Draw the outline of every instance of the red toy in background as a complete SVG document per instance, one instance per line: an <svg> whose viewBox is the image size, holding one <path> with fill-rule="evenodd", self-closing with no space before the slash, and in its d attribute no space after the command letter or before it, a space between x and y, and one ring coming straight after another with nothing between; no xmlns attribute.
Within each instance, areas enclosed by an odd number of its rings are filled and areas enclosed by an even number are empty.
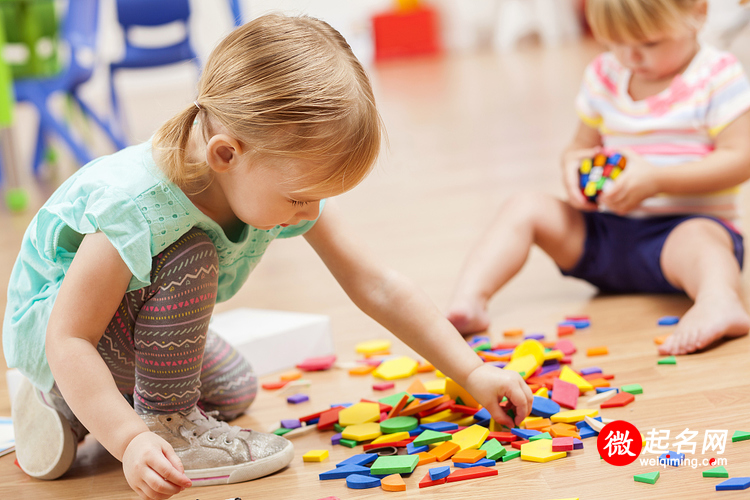
<svg viewBox="0 0 750 500"><path fill-rule="evenodd" d="M433 7L421 4L416 0L399 0L395 10L373 16L373 26L375 46L375 60L379 61L402 57L425 55L434 55L441 52L441 46L439 38L439 19L437 11Z"/></svg>

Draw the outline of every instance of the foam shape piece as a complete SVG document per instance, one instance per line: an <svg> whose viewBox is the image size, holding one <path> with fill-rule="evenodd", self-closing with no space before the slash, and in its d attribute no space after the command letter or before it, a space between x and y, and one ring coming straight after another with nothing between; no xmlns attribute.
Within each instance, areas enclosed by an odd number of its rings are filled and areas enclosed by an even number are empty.
<svg viewBox="0 0 750 500"><path fill-rule="evenodd" d="M479 449L486 451L486 458L496 461L502 457L507 453L507 450L502 446L498 440L493 438L486 441Z"/></svg>
<svg viewBox="0 0 750 500"><path fill-rule="evenodd" d="M401 416L410 416L430 409L435 408L441 404L449 401L449 397L446 395L433 399L421 402L418 400L413 401L410 405L407 406L400 412Z"/></svg>
<svg viewBox="0 0 750 500"><path fill-rule="evenodd" d="M567 451L572 451L575 445L574 438L570 437L563 437L559 438L553 438L552 443L552 452Z"/></svg>
<svg viewBox="0 0 750 500"><path fill-rule="evenodd" d="M407 389L406 392L412 395L416 393L423 393L428 392L423 382L419 379L415 379L410 385Z"/></svg>
<svg viewBox="0 0 750 500"><path fill-rule="evenodd" d="M330 369L336 361L336 356L334 355L327 356L307 358L300 363L295 366L302 371L322 371Z"/></svg>
<svg viewBox="0 0 750 500"><path fill-rule="evenodd" d="M374 371L376 367L371 365L360 365L349 369L349 375L366 375Z"/></svg>
<svg viewBox="0 0 750 500"><path fill-rule="evenodd" d="M507 452L503 457L502 455L502 461L505 462L509 461L516 458L520 457L521 453L520 450L515 450Z"/></svg>
<svg viewBox="0 0 750 500"><path fill-rule="evenodd" d="M551 396L551 400L557 403L561 406L571 409L576 409L578 398L581 390L574 384L570 382L564 381L558 378L553 381L553 388Z"/></svg>
<svg viewBox="0 0 750 500"><path fill-rule="evenodd" d="M560 405L556 402L547 398L538 396L534 396L533 401L531 413L538 416L543 417L550 417L557 413L561 410Z"/></svg>
<svg viewBox="0 0 750 500"><path fill-rule="evenodd" d="M574 426L568 423L559 422L551 425L548 431L553 438L562 438L569 437L576 438L580 437L579 430Z"/></svg>
<svg viewBox="0 0 750 500"><path fill-rule="evenodd" d="M370 474L370 469L366 467L355 465L346 465L319 474L319 479L324 480L341 479L353 474L369 476Z"/></svg>
<svg viewBox="0 0 750 500"><path fill-rule="evenodd" d="M564 340L558 340L558 342L554 344L554 349L561 351L564 355L569 356L576 353L577 349L573 343L568 340L562 339Z"/></svg>
<svg viewBox="0 0 750 500"><path fill-rule="evenodd" d="M429 446L427 445L420 446L416 446L415 447L413 443L408 443L406 447L407 451L407 454L411 455L415 455L421 453L430 451L429 450Z"/></svg>
<svg viewBox="0 0 750 500"><path fill-rule="evenodd" d="M420 424L421 427L427 430L430 430L438 432L443 432L451 430L457 430L459 426L454 422L437 421L439 422L435 422Z"/></svg>
<svg viewBox="0 0 750 500"><path fill-rule="evenodd" d="M380 428L382 432L386 434L395 433L407 432L417 428L419 424L419 422L417 418L409 416L401 416L399 417L389 418L380 422Z"/></svg>
<svg viewBox="0 0 750 500"><path fill-rule="evenodd" d="M590 398L586 402L587 406L592 406L603 403L605 402L619 393L618 391L614 390L612 391L606 391L598 393Z"/></svg>
<svg viewBox="0 0 750 500"><path fill-rule="evenodd" d="M432 450L429 453L435 456L437 460L441 462L446 460L451 457L460 450L460 446L455 443L451 441L447 441L442 443Z"/></svg>
<svg viewBox="0 0 750 500"><path fill-rule="evenodd" d="M677 316L664 316L660 318L659 319L657 323L660 326L669 326L677 324L679 321L679 317Z"/></svg>
<svg viewBox="0 0 750 500"><path fill-rule="evenodd" d="M384 382L380 383L377 383L373 384L373 390L379 391L383 391L391 389L395 387L395 383L391 382Z"/></svg>
<svg viewBox="0 0 750 500"><path fill-rule="evenodd" d="M460 450L471 449L477 449L482 445L489 435L489 429L475 424L453 434L452 442L460 446Z"/></svg>
<svg viewBox="0 0 750 500"><path fill-rule="evenodd" d="M750 432L741 431L737 430L739 431L735 431L732 437L732 442L744 441L745 440L750 440Z"/></svg>
<svg viewBox="0 0 750 500"><path fill-rule="evenodd" d="M387 360L380 364L373 372L373 376L386 380L392 380L410 377L416 373L418 364L417 361L406 356Z"/></svg>
<svg viewBox="0 0 750 500"><path fill-rule="evenodd" d="M395 456L379 456L370 468L370 473L373 475L382 475L399 474L403 473L407 474L413 472L419 461L419 457L414 455L399 455Z"/></svg>
<svg viewBox="0 0 750 500"><path fill-rule="evenodd" d="M380 424L371 421L370 423L358 424L347 426L342 432L342 438L352 440L359 442L375 439L381 436L382 432L380 429Z"/></svg>
<svg viewBox="0 0 750 500"><path fill-rule="evenodd" d="M329 450L311 450L303 455L303 462L321 462L328 458L329 454Z"/></svg>
<svg viewBox="0 0 750 500"><path fill-rule="evenodd" d="M364 466L369 464L375 461L378 457L378 455L374 453L364 453L360 454L354 455L336 464L336 468L351 465Z"/></svg>
<svg viewBox="0 0 750 500"><path fill-rule="evenodd" d="M556 452L552 450L552 440L542 439L531 442L521 445L521 460L545 463L554 460L566 457L567 453L564 451Z"/></svg>
<svg viewBox="0 0 750 500"><path fill-rule="evenodd" d="M750 487L750 477L735 477L737 478L732 478L720 483L715 486L716 491L739 490L744 490Z"/></svg>
<svg viewBox="0 0 750 500"><path fill-rule="evenodd" d="M372 340L358 343L355 347L355 351L360 354L367 355L371 355L383 352L389 350L391 346L391 341L383 339L381 340Z"/></svg>
<svg viewBox="0 0 750 500"><path fill-rule="evenodd" d="M347 426L373 422L377 422L380 418L380 406L378 403L360 402L346 408L340 410L338 414L338 421L340 425Z"/></svg>
<svg viewBox="0 0 750 500"><path fill-rule="evenodd" d="M660 464L664 463L671 466L675 467L679 467L685 458L685 454L672 451L667 451L669 452L663 454L659 457L658 462Z"/></svg>
<svg viewBox="0 0 750 500"><path fill-rule="evenodd" d="M394 433L388 434L383 434L383 435L374 439L371 444L379 444L394 443L406 440L408 440L410 437L408 432L398 432Z"/></svg>
<svg viewBox="0 0 750 500"><path fill-rule="evenodd" d="M527 440L536 435L542 434L537 430L524 429L518 428L514 428L510 430L514 435L519 437L524 440Z"/></svg>
<svg viewBox="0 0 750 500"><path fill-rule="evenodd" d="M658 366L659 365L675 365L677 364L676 357L674 356L667 356L669 357L662 358L657 361Z"/></svg>
<svg viewBox="0 0 750 500"><path fill-rule="evenodd" d="M529 441L536 441L542 439L548 440L552 440L553 439L549 432L544 432L533 436L529 438Z"/></svg>
<svg viewBox="0 0 750 500"><path fill-rule="evenodd" d="M429 473L419 482L419 488L421 488L433 486L441 484L443 484L446 482L446 478L442 478L437 480L432 480Z"/></svg>
<svg viewBox="0 0 750 500"><path fill-rule="evenodd" d="M419 466L435 462L437 461L437 457L430 452L423 452L416 455L419 459L419 461L417 465Z"/></svg>
<svg viewBox="0 0 750 500"><path fill-rule="evenodd" d="M402 491L406 491L406 485L403 479L400 474L392 474L381 479L381 486L383 490L393 492Z"/></svg>
<svg viewBox="0 0 750 500"><path fill-rule="evenodd" d="M512 360L503 368L504 370L515 371L525 379L531 376L537 369L541 365L533 354L528 354Z"/></svg>
<svg viewBox="0 0 750 500"><path fill-rule="evenodd" d="M486 450L470 449L466 449L458 452L451 458L454 463L468 463L472 464L486 457Z"/></svg>
<svg viewBox="0 0 750 500"><path fill-rule="evenodd" d="M451 469L450 471L450 466L440 466L438 467L434 467L429 470L429 474L430 478L434 481L445 478L450 475Z"/></svg>
<svg viewBox="0 0 750 500"><path fill-rule="evenodd" d="M568 366L564 366L561 371L559 378L566 382L572 383L577 386L582 393L594 390L593 386L589 382L579 375ZM554 387L553 390L554 393Z"/></svg>
<svg viewBox="0 0 750 500"><path fill-rule="evenodd" d="M295 429L301 427L301 423L300 420L296 419L285 419L281 420L281 427L285 428L286 429Z"/></svg>
<svg viewBox="0 0 750 500"><path fill-rule="evenodd" d="M347 486L352 489L367 489L376 487L381 486L381 480L375 477L358 475L351 475L346 477L346 482Z"/></svg>
<svg viewBox="0 0 750 500"><path fill-rule="evenodd" d="M729 474L724 466L720 466L702 472L702 477L723 478L729 478Z"/></svg>
<svg viewBox="0 0 750 500"><path fill-rule="evenodd" d="M440 396L439 394L427 393L416 393L412 396L418 399L424 400L428 400L436 398Z"/></svg>
<svg viewBox="0 0 750 500"><path fill-rule="evenodd" d="M606 424L602 422L601 418L595 418L587 415L584 419L585 423L593 430L598 434L603 428Z"/></svg>
<svg viewBox="0 0 750 500"><path fill-rule="evenodd" d="M448 395L449 398L457 402L459 398L463 401L463 405L472 408L479 408L480 404L462 387L450 378L446 378L445 390L444 394Z"/></svg>
<svg viewBox="0 0 750 500"><path fill-rule="evenodd" d="M606 408L621 407L625 406L629 404L635 400L635 396L633 394L626 392L620 392L611 398L607 401L603 402L600 406L602 408Z"/></svg>
<svg viewBox="0 0 750 500"><path fill-rule="evenodd" d="M514 350L511 356L511 361L525 356L530 354L535 357L537 365L541 366L544 361L544 347L538 340L528 339L517 346Z"/></svg>
<svg viewBox="0 0 750 500"><path fill-rule="evenodd" d="M498 470L487 467L481 466L457 470L454 470L446 479L448 483L453 482L491 476L498 475Z"/></svg>
<svg viewBox="0 0 750 500"><path fill-rule="evenodd" d="M560 360L565 356L563 352L559 350L555 349L551 349L553 350L545 351L544 356L545 363L546 361L555 360L559 361Z"/></svg>
<svg viewBox="0 0 750 500"><path fill-rule="evenodd" d="M317 425L318 430L325 430L332 429L336 423L338 423L340 411L344 409L344 407L335 407L320 413L319 418Z"/></svg>
<svg viewBox="0 0 750 500"><path fill-rule="evenodd" d="M496 461L485 458L483 458L474 463L464 463L460 462L453 465L457 468L461 468L482 467L493 467L496 465Z"/></svg>
<svg viewBox="0 0 750 500"><path fill-rule="evenodd" d="M574 410L570 410L561 412L551 417L552 422L558 422L571 423L578 422L585 419L587 417L596 417L598 414L598 410L594 409L578 409Z"/></svg>
<svg viewBox="0 0 750 500"><path fill-rule="evenodd" d="M595 346L597 347L592 347L587 349L587 356L591 357L594 356L606 355L609 353L608 350L607 346Z"/></svg>
<svg viewBox="0 0 750 500"><path fill-rule="evenodd" d="M309 396L299 393L300 394L295 394L291 396L287 397L287 402L293 404L297 404L305 402L309 400Z"/></svg>
<svg viewBox="0 0 750 500"><path fill-rule="evenodd" d="M446 378L436 379L424 383L425 388L427 392L441 395L445 394Z"/></svg>
<svg viewBox="0 0 750 500"><path fill-rule="evenodd" d="M624 385L620 387L620 392L624 392L629 393L634 395L637 394L642 394L643 392L642 386L639 384L631 384L627 385Z"/></svg>
<svg viewBox="0 0 750 500"><path fill-rule="evenodd" d="M453 435L442 432L439 432L427 429L414 439L412 443L416 446L420 446L443 442L452 440Z"/></svg>
<svg viewBox="0 0 750 500"><path fill-rule="evenodd" d="M290 381L283 380L282 381L274 382L267 382L262 384L262 388L266 390L276 390L282 388L287 385Z"/></svg>

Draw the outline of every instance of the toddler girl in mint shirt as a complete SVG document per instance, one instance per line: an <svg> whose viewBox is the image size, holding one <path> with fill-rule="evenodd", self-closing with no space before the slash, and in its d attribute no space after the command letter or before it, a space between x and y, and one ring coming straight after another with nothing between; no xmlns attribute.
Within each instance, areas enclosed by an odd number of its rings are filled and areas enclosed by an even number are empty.
<svg viewBox="0 0 750 500"><path fill-rule="evenodd" d="M122 463L127 482L143 498L167 498L189 486L239 482L257 478L285 467L293 458L293 445L284 438L231 426L225 422L241 414L253 401L258 383L247 362L226 342L209 332L208 325L215 303L230 298L244 282L273 239L304 235L354 303L474 395L499 423L514 424L498 405L504 396L514 404L517 423L528 415L533 395L518 374L484 365L430 301L405 279L374 261L343 229L332 197L351 189L369 173L380 149L381 125L368 77L340 34L322 21L268 14L233 31L211 54L200 80L197 100L160 128L149 142L88 163L54 193L29 226L11 277L3 329L3 346L9 367L18 367L27 378L13 404L17 458L22 469L34 478L53 479L65 473L75 459L77 441L89 432Z"/></svg>

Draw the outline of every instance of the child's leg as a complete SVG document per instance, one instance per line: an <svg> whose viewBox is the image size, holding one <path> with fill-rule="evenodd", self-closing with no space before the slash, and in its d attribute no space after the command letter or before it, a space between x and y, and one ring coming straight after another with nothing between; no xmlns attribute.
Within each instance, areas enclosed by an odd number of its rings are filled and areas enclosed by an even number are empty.
<svg viewBox="0 0 750 500"><path fill-rule="evenodd" d="M461 333L468 334L483 331L489 326L487 304L490 298L521 269L527 258L531 248L535 243L550 256L561 269L569 269L574 267L583 253L586 234L586 226L582 213L565 203L546 194L533 193L515 195L502 206L495 220L482 239L470 254L464 266L448 312L448 318Z"/></svg>
<svg viewBox="0 0 750 500"><path fill-rule="evenodd" d="M680 224L669 235L663 247L660 262L665 277L673 285L684 290L695 302L683 317L672 335L658 350L663 354L686 354L701 349L722 338L746 335L750 327L750 319L743 304L740 280L740 268L734 253L734 244L726 228L717 222L704 218L694 218Z"/></svg>
<svg viewBox="0 0 750 500"><path fill-rule="evenodd" d="M258 384L257 377L253 372L251 367L242 355L222 338L209 329L205 349L201 377L201 398L198 405L206 411L218 411L220 420L232 420L244 412L256 397Z"/></svg>

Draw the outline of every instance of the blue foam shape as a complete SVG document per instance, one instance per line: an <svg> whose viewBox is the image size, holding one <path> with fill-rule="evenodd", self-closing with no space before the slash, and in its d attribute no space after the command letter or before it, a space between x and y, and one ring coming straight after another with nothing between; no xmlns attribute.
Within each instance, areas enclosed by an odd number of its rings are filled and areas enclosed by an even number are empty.
<svg viewBox="0 0 750 500"><path fill-rule="evenodd" d="M473 415L473 416L476 421L480 421L489 419L492 417L491 416L489 412L486 408L483 408Z"/></svg>
<svg viewBox="0 0 750 500"><path fill-rule="evenodd" d="M531 436L542 434L540 431L534 430L524 429L518 428L514 428L510 430L513 434L527 441Z"/></svg>
<svg viewBox="0 0 750 500"><path fill-rule="evenodd" d="M584 427L586 428L581 428L579 431L579 435L581 439L586 439L592 437L596 437L598 434L595 430L589 427Z"/></svg>
<svg viewBox="0 0 750 500"><path fill-rule="evenodd" d="M533 402L531 412L534 415L546 418L548 418L555 414L560 412L561 408L559 404L554 401L550 399L538 396L533 396Z"/></svg>
<svg viewBox="0 0 750 500"><path fill-rule="evenodd" d="M447 477L450 473L450 466L439 466L441 467L436 467L429 469L429 474L432 481L438 480Z"/></svg>
<svg viewBox="0 0 750 500"><path fill-rule="evenodd" d="M587 367L589 368L584 368L580 370L581 375L587 375L595 373L603 373L601 368L597 367Z"/></svg>
<svg viewBox="0 0 750 500"><path fill-rule="evenodd" d="M663 326L670 326L678 323L679 321L679 317L677 316L663 316L665 317L661 317L658 321L658 325Z"/></svg>
<svg viewBox="0 0 750 500"><path fill-rule="evenodd" d="M491 420L492 419L483 419L485 420L476 421L475 424L483 427L489 428Z"/></svg>
<svg viewBox="0 0 750 500"><path fill-rule="evenodd" d="M328 480L345 478L352 474L370 476L370 468L354 465L346 465L344 466L335 468L335 469L324 472L319 475L319 480Z"/></svg>
<svg viewBox="0 0 750 500"><path fill-rule="evenodd" d="M716 491L737 490L744 490L750 487L750 477L737 477L728 479L716 485Z"/></svg>
<svg viewBox="0 0 750 500"><path fill-rule="evenodd" d="M490 352L497 355L501 356L511 354L514 352L514 349L500 349L496 350L488 351Z"/></svg>
<svg viewBox="0 0 750 500"><path fill-rule="evenodd" d="M619 389L614 387L600 387L595 389L597 394L613 390L619 393Z"/></svg>
<svg viewBox="0 0 750 500"><path fill-rule="evenodd" d="M584 420L582 420L576 423L576 427L579 429L586 428L591 428L588 423ZM602 422L602 417L600 416L596 416L598 417L593 417L593 419Z"/></svg>
<svg viewBox="0 0 750 500"><path fill-rule="evenodd" d="M374 453L364 453L360 454L354 455L336 464L337 468L343 467L349 465L364 466L373 462L378 458L378 455Z"/></svg>
<svg viewBox="0 0 750 500"><path fill-rule="evenodd" d="M425 400L430 400L435 399L442 396L441 394L423 393L414 393L416 394L412 394L412 396L418 399Z"/></svg>
<svg viewBox="0 0 750 500"><path fill-rule="evenodd" d="M685 457L685 453L678 453L673 451L669 451L663 454L659 458L658 463L662 464L663 463L674 467L678 467ZM666 456L669 455L669 458Z"/></svg>
<svg viewBox="0 0 750 500"><path fill-rule="evenodd" d="M346 481L347 486L352 489L365 489L377 487L381 485L381 480L377 477L357 475L353 475L347 476Z"/></svg>
<svg viewBox="0 0 750 500"><path fill-rule="evenodd" d="M450 430L458 429L459 427L457 423L451 422L438 421L438 422L429 423L421 424L421 427L438 432L444 432Z"/></svg>
<svg viewBox="0 0 750 500"><path fill-rule="evenodd" d="M477 336L479 337L475 337L470 341L467 343L471 346L474 346L483 343L488 343L490 342L490 338L486 336Z"/></svg>
<svg viewBox="0 0 750 500"><path fill-rule="evenodd" d="M429 451L429 447L430 446L426 445L415 447L412 443L408 443L406 447L407 450L407 454L411 455L424 452L428 452Z"/></svg>
<svg viewBox="0 0 750 500"><path fill-rule="evenodd" d="M331 404L330 407L333 408L340 406L343 407L348 407L352 406L353 403L340 403L338 404Z"/></svg>
<svg viewBox="0 0 750 500"><path fill-rule="evenodd" d="M469 468L481 466L489 467L493 467L496 465L496 461L485 458L483 458L474 463L453 463L454 467L459 468Z"/></svg>
<svg viewBox="0 0 750 500"><path fill-rule="evenodd" d="M418 427L409 431L409 435L410 437L414 437L419 435L425 430L422 425L419 425Z"/></svg>

